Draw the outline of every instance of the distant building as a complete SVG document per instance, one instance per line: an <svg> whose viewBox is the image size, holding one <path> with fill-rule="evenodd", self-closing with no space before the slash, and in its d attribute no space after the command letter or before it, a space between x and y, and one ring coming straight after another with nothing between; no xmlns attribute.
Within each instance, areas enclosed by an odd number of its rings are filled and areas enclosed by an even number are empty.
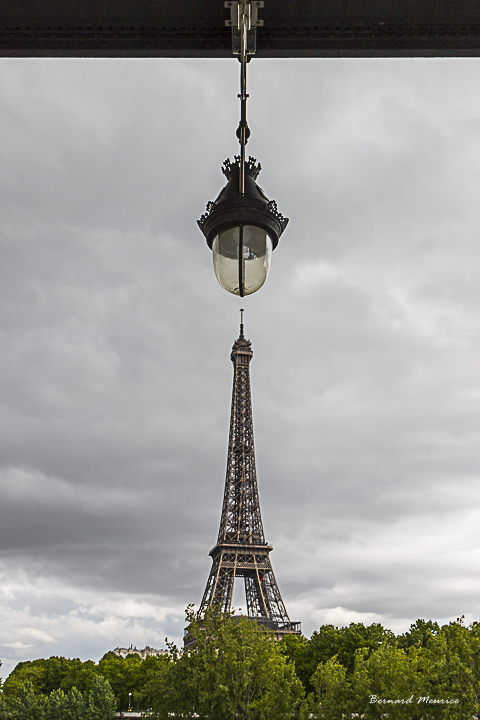
<svg viewBox="0 0 480 720"><path fill-rule="evenodd" d="M138 649L132 645L128 648L124 648L118 647L113 650L114 653L119 656L125 657L130 654L135 654L139 655L141 659L145 659L148 656L154 656L156 657L168 654L168 651L163 649L155 649L148 646L142 649Z"/></svg>

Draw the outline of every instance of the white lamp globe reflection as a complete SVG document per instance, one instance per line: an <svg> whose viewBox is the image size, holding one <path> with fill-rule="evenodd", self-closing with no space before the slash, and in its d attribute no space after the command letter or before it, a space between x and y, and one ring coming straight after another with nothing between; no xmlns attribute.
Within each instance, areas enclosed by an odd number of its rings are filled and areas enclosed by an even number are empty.
<svg viewBox="0 0 480 720"><path fill-rule="evenodd" d="M218 234L215 238L212 246L214 270L218 281L223 288L233 294L243 297L259 290L265 282L270 270L272 250L272 239L264 229L251 225L241 225L227 230Z"/></svg>

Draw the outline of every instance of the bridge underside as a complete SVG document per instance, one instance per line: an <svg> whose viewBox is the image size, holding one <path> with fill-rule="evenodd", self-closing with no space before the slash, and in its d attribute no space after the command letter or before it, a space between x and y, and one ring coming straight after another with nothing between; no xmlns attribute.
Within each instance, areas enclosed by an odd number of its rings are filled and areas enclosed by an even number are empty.
<svg viewBox="0 0 480 720"><path fill-rule="evenodd" d="M3 0L0 9L0 57L199 57L208 58L231 57L231 35L224 22L230 15L221 0L78 0ZM265 26L258 29L257 57L420 57L480 55L480 3L473 0L287 0L265 0L265 8L259 11Z"/></svg>

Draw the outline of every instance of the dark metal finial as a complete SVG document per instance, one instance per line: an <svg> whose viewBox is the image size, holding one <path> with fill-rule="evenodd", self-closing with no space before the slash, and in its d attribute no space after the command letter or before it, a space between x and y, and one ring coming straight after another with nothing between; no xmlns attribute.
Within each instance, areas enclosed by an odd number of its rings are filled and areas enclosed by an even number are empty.
<svg viewBox="0 0 480 720"><path fill-rule="evenodd" d="M233 163L228 157L223 163L222 172L228 180L235 174L239 173L241 168L241 156L235 155L233 161ZM245 172L251 176L255 180L256 180L262 168L261 163L256 160L253 156L249 156L248 160L245 161Z"/></svg>
<svg viewBox="0 0 480 720"><path fill-rule="evenodd" d="M240 338L244 338L244 328L243 317L244 309L240 309L241 316L240 331Z"/></svg>

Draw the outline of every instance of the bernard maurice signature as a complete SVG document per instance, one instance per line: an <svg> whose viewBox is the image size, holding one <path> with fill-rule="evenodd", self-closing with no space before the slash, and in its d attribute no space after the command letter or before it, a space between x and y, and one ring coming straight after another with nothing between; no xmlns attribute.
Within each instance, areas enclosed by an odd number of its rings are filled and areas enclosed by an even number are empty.
<svg viewBox="0 0 480 720"><path fill-rule="evenodd" d="M414 697L412 694L409 698L393 699L387 699L379 697L375 695L370 695L370 704L374 703L395 705L406 704L412 704L414 703L419 704L423 703L425 704L448 705L455 705L460 703L459 699L441 698L430 698L430 696L424 696Z"/></svg>

